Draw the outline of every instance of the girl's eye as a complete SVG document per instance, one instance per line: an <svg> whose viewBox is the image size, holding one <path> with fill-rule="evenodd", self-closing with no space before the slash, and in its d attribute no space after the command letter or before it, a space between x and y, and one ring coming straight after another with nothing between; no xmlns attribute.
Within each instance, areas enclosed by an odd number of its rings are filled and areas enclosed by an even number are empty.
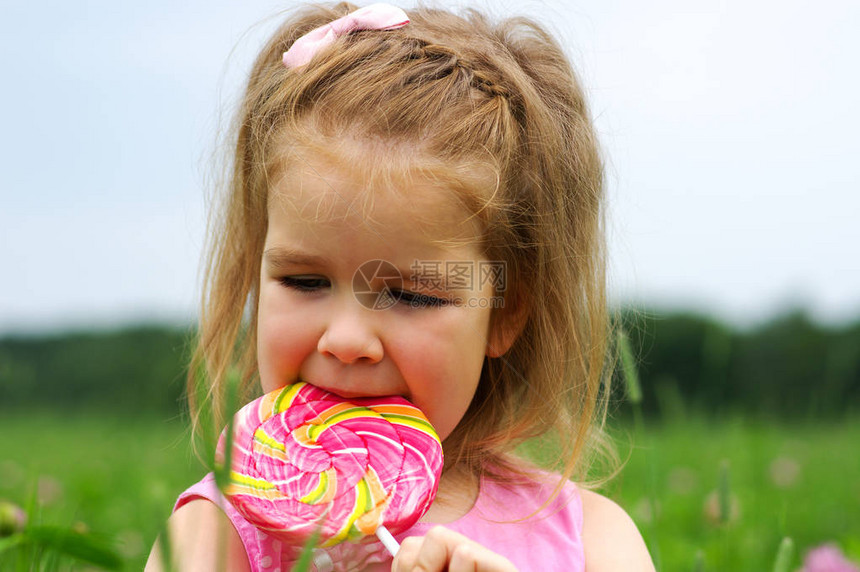
<svg viewBox="0 0 860 572"><path fill-rule="evenodd" d="M413 308L442 307L450 304L450 300L430 295L395 289L391 289L391 295L401 304Z"/></svg>
<svg viewBox="0 0 860 572"><path fill-rule="evenodd" d="M280 278L280 282L286 287L297 290L301 292L314 292L329 287L330 283L327 279L318 277L287 276Z"/></svg>

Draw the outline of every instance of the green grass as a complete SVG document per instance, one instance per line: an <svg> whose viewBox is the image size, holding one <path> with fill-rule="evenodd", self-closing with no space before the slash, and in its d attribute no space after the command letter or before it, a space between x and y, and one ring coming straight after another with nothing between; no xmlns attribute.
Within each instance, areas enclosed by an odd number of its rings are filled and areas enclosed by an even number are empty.
<svg viewBox="0 0 860 572"><path fill-rule="evenodd" d="M29 415L4 413L0 419L0 497L26 508L35 494L40 500L36 517L44 523L69 527L109 536L127 562L126 569L142 569L151 545L167 517L178 494L202 475L202 467L190 451L188 431L181 422L146 418L118 420L105 416L79 414L67 415L43 412Z"/></svg>
<svg viewBox="0 0 860 572"><path fill-rule="evenodd" d="M823 542L837 542L856 562L860 559L860 422L790 425L737 419L707 422L693 418L660 424L645 421L644 433L618 428L621 453L630 455L622 473L603 490L626 508L637 522L663 571L694 570L699 557L705 571L771 571L783 536L792 538L797 549L789 570L798 569L804 551ZM82 528L111 537L131 570L141 569L153 541L179 493L202 476L203 468L191 454L187 429L179 422L145 418L120 421L103 415L16 414L0 416L0 497L26 507L39 481L42 495L38 517L43 523ZM707 499L719 487L721 465L728 467L730 497L737 513L721 524L717 513L708 516Z"/></svg>
<svg viewBox="0 0 860 572"><path fill-rule="evenodd" d="M693 570L700 550L705 570L772 570L783 537L790 537L797 548L792 570L799 568L804 552L823 542L837 542L857 562L860 557L860 421L793 425L736 419L709 422L695 419L647 425L644 434L628 433L623 439L629 459L619 477L603 490L631 512L663 570ZM728 479L728 518L721 520L719 507L721 466Z"/></svg>

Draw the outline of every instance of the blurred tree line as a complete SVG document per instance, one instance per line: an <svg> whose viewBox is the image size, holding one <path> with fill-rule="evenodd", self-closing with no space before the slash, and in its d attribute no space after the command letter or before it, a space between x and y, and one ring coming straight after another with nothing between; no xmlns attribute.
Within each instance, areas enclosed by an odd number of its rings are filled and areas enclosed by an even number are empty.
<svg viewBox="0 0 860 572"><path fill-rule="evenodd" d="M701 413L720 415L734 413L791 419L804 418L819 419L860 413L860 319L846 326L827 326L815 323L802 310L784 314L758 327L746 331L705 316L689 313L662 315L640 310L624 311L622 321L637 358L643 394L643 408L647 413L674 416L682 415L687 407Z"/></svg>
<svg viewBox="0 0 860 572"><path fill-rule="evenodd" d="M788 313L754 329L742 330L706 316L694 314L660 314L642 310L625 310L622 321L638 361L646 413L676 416L688 409L719 415L735 412L790 418L806 417L819 418L860 413L860 321L840 327L817 324L802 312ZM178 415L184 406L185 367L193 330L148 325L113 331L57 334L48 336L8 336L0 339L0 412L35 407L54 409L114 409L124 414L136 411Z"/></svg>
<svg viewBox="0 0 860 572"><path fill-rule="evenodd" d="M153 325L118 330L68 333L39 336L11 336L0 339L0 410L31 408L60 409L114 409L123 414L134 412L180 412L183 405L187 352L193 333L189 330Z"/></svg>

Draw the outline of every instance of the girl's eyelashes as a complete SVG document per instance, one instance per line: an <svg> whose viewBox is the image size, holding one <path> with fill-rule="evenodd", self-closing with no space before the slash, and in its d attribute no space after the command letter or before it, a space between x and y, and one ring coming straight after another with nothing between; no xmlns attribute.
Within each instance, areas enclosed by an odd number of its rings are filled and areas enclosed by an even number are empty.
<svg viewBox="0 0 860 572"><path fill-rule="evenodd" d="M398 304L412 308L430 308L447 306L454 303L450 300L431 295L393 288L388 288L387 292ZM286 287L300 292L309 293L317 292L331 287L330 281L326 278L315 276L286 276L279 279L280 283Z"/></svg>
<svg viewBox="0 0 860 572"><path fill-rule="evenodd" d="M447 299L425 294L396 289L390 289L391 293L396 300L403 305L415 308L440 307L449 305L451 301Z"/></svg>
<svg viewBox="0 0 860 572"><path fill-rule="evenodd" d="M301 292L315 292L329 287L330 283L328 279L312 276L286 276L279 279L282 285Z"/></svg>

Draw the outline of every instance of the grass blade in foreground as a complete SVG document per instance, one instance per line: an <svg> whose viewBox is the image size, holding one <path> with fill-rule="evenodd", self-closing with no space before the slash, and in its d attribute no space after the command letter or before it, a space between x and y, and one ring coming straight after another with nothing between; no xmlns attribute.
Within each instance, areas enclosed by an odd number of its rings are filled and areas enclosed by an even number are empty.
<svg viewBox="0 0 860 572"><path fill-rule="evenodd" d="M121 568L123 563L121 557L108 546L106 542L99 538L58 527L41 525L29 527L24 531L25 542L33 544L45 550L57 552L84 562L110 570L117 570Z"/></svg>
<svg viewBox="0 0 860 572"><path fill-rule="evenodd" d="M778 551L773 570L773 572L790 572L790 568L794 554L794 544L792 539L786 536L781 542Z"/></svg>
<svg viewBox="0 0 860 572"><path fill-rule="evenodd" d="M617 342L621 359L622 371L627 393L628 400L636 406L642 402L643 396L634 355L628 338L624 331L619 328Z"/></svg>
<svg viewBox="0 0 860 572"><path fill-rule="evenodd" d="M316 529L304 544L299 558L290 572L307 572L310 568L313 558L313 552L319 540L322 527L318 526Z"/></svg>
<svg viewBox="0 0 860 572"><path fill-rule="evenodd" d="M620 355L622 376L625 383L627 399L631 404L633 412L636 434L640 437L646 436L642 402L643 396L635 357L629 339L623 329L619 326L617 332L617 350ZM653 561L658 571L662 566L662 561L657 529L658 502L655 483L656 467L652 458L650 472L648 477L647 496L651 516L650 527L650 544L649 549Z"/></svg>
<svg viewBox="0 0 860 572"><path fill-rule="evenodd" d="M173 572L174 568L173 563L173 556L172 541L170 535L169 527L165 523L161 530L158 541L160 544L160 559L163 571L168 572Z"/></svg>
<svg viewBox="0 0 860 572"><path fill-rule="evenodd" d="M705 568L704 563L704 554L702 550L698 550L696 553L695 558L693 570L695 572L704 572Z"/></svg>
<svg viewBox="0 0 860 572"><path fill-rule="evenodd" d="M224 405L223 418L227 420L227 426L224 432L225 436L225 445L223 455L223 464L219 465L216 461L214 470L216 483L219 489L224 493L229 485L231 476L234 432L234 415L237 409L238 395L240 383L240 378L237 370L231 369L227 376L226 381L225 401Z"/></svg>
<svg viewBox="0 0 860 572"><path fill-rule="evenodd" d="M728 524L731 519L731 513L732 507L731 498L730 469L729 462L726 460L720 464L718 494L719 522L724 525Z"/></svg>

